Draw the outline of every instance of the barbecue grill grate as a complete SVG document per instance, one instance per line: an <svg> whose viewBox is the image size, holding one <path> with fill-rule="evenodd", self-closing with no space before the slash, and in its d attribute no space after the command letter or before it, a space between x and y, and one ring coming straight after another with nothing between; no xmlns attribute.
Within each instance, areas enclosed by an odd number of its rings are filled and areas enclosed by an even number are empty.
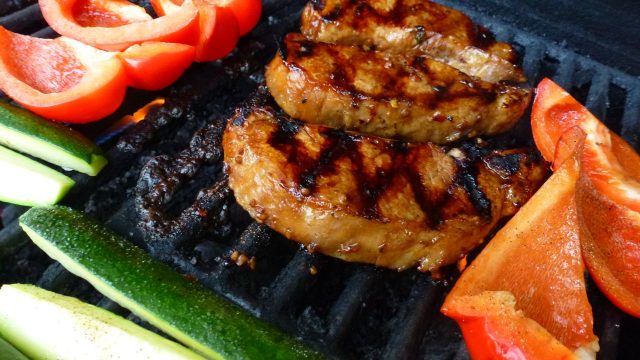
<svg viewBox="0 0 640 360"><path fill-rule="evenodd" d="M145 119L108 144L109 165L97 179L74 174L78 184L66 200L66 204L85 210L137 244L147 247L153 255L239 304L253 314L275 324L335 357L375 359L467 359L468 355L455 322L441 316L438 310L452 281L435 282L429 277L415 271L400 273L347 263L309 252L250 219L230 196L221 168L219 144L215 141L231 111L261 83L263 67L275 53L277 40L296 27L304 0L270 0L265 2L265 21L248 37L242 40L237 52L222 62L194 66L183 79L166 91L154 94L130 92L125 107L112 120L143 105L155 96L164 96L166 103L151 110ZM501 22L472 6L444 0L444 4L461 10L496 33L498 39L514 43L521 52L524 71L533 83L548 75L571 91L610 126L637 147L640 109L640 80ZM3 211L0 235L0 283L24 282L35 283L45 288L77 297L138 321L133 315L93 290L87 283L75 277L36 248L19 229L15 220L25 209L11 205ZM600 359L637 358L640 352L635 345L640 339L640 323L618 311L592 288L590 294L596 315L596 331L601 340ZM44 23L34 0L13 0L0 5L0 24L16 31L49 37L55 35ZM175 164L198 152L207 141L211 142L184 174L176 170ZM154 193L154 189L168 175L172 175L168 193ZM525 121L516 130L519 139L530 138L530 130ZM107 125L95 125L82 128L89 133L99 133ZM153 222L136 222L141 213L152 216ZM250 270L249 259L256 258L254 271Z"/></svg>

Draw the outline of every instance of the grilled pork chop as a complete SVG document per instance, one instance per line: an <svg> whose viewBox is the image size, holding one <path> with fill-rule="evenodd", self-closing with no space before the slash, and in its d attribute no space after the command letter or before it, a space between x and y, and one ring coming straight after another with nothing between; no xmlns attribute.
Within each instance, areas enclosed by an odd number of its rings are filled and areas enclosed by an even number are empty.
<svg viewBox="0 0 640 360"><path fill-rule="evenodd" d="M223 138L224 156L231 187L239 204L254 218L289 238L325 254L349 261L369 263L400 270L417 265L425 272L453 262L480 244L500 219L513 214L538 188L545 174L545 168L533 153L525 150L492 151L473 144L451 149L431 144L414 144L346 133L335 129L293 121L268 106L259 104L237 112L230 121Z"/></svg>
<svg viewBox="0 0 640 360"><path fill-rule="evenodd" d="M469 76L450 66L422 55L404 55L365 50L355 46L333 45L308 41L301 34L287 34L282 45L280 56L276 56L267 69L265 76L267 84L277 103L292 117L307 122L384 137L413 141L428 141L442 144L468 137L494 134L506 131L522 116L530 101L531 90L500 83L494 84Z"/></svg>
<svg viewBox="0 0 640 360"><path fill-rule="evenodd" d="M527 81L522 72L512 63L515 59L515 52L509 44L497 42L487 30L478 27L465 15L453 9L425 0L312 0L303 11L301 31L311 41L350 45L361 45L388 52L403 53L417 51L446 63L472 76L478 77L489 82L506 81L520 83Z"/></svg>

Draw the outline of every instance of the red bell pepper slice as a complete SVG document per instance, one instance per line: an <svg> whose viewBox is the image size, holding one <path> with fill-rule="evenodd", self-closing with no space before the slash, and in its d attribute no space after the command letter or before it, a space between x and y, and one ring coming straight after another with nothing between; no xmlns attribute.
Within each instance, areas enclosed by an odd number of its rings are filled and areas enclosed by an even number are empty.
<svg viewBox="0 0 640 360"><path fill-rule="evenodd" d="M588 143L583 153L581 178L577 186L576 198L581 229L582 251L589 272L597 285L614 304L624 311L636 317L640 317L640 212L636 211L640 194L640 177L628 171L621 161L634 161L633 169L637 172L640 159L630 146L615 148L611 140L601 134L596 141Z"/></svg>
<svg viewBox="0 0 640 360"><path fill-rule="evenodd" d="M240 35L244 35L250 32L258 23L260 19L262 10L262 0L205 0L211 4L225 7L230 9L234 14L237 21Z"/></svg>
<svg viewBox="0 0 640 360"><path fill-rule="evenodd" d="M129 85L136 88L147 90L159 90L168 86L177 80L194 61L195 53L195 48L189 45L172 43L150 42L138 45L134 45L118 55L124 63L125 68L129 81Z"/></svg>
<svg viewBox="0 0 640 360"><path fill-rule="evenodd" d="M0 88L10 97L25 107L44 117L65 122L82 123L98 120L114 112L124 99L127 81L122 63L114 54L105 52L64 37L53 40L36 38L13 33L0 26Z"/></svg>
<svg viewBox="0 0 640 360"><path fill-rule="evenodd" d="M597 285L614 304L633 316L640 317L640 166L640 157L631 146L611 131L574 98L550 80L546 79L539 86L532 114L532 125L536 142L545 158L553 153L554 163L561 163L571 149L571 142L565 146L556 139L571 126L578 126L587 134L581 160L581 176L577 186L576 197L583 255L588 270Z"/></svg>
<svg viewBox="0 0 640 360"><path fill-rule="evenodd" d="M244 35L250 32L258 23L260 19L262 11L262 0L196 0L196 5L199 7L225 7L232 11L235 17L238 27L239 35ZM169 10L170 5L166 2L177 5L182 4L183 0L151 0L153 6L157 13L161 14L165 14L165 11Z"/></svg>
<svg viewBox="0 0 640 360"><path fill-rule="evenodd" d="M586 294L583 263L581 258L574 198L575 186L579 171L578 161L573 159L566 162L541 188L489 243L479 256L464 272L447 298L442 308L444 314L456 320L460 326L473 359L557 359L574 358L576 352L592 356L597 349L597 338L593 332L593 314Z"/></svg>
<svg viewBox="0 0 640 360"><path fill-rule="evenodd" d="M220 59L226 56L236 47L239 37L238 23L234 14L229 8L222 6L215 5L216 1L202 0L195 0L195 4L199 12L199 19L200 33L196 47L196 61L201 62L212 61ZM157 13L162 14L173 14L183 3L179 0L151 0L151 3Z"/></svg>
<svg viewBox="0 0 640 360"><path fill-rule="evenodd" d="M169 15L152 19L143 8L124 0L39 0L40 8L45 19L54 30L60 34L104 50L113 51L121 51L133 45L149 41L170 42L189 44L195 44L199 35L198 11L191 0L186 1Z"/></svg>
<svg viewBox="0 0 640 360"><path fill-rule="evenodd" d="M612 137L613 146L617 148L629 147L622 138L606 129L604 125L580 103L567 92L551 80L547 78L541 81L537 88L535 100L533 106L531 117L532 130L535 142L545 160L553 163L554 169L560 166L564 160L571 156L576 143L568 138L563 142L559 141L563 135L576 126L583 130L588 135L603 131ZM635 153L632 149L631 153Z"/></svg>

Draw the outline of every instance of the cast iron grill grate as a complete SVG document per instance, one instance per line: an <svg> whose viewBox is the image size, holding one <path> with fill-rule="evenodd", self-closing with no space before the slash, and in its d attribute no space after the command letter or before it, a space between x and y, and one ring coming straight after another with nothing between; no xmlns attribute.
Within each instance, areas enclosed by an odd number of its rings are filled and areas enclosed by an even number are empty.
<svg viewBox="0 0 640 360"><path fill-rule="evenodd" d="M147 247L153 255L239 304L253 314L275 324L335 357L375 359L468 359L457 325L439 314L438 310L450 285L414 271L399 273L344 262L309 252L252 220L234 201L226 185L217 140L231 111L253 91L262 80L263 67L275 53L278 39L285 33L295 29L304 0L265 1L265 20L250 36L242 40L238 51L222 62L194 66L179 83L160 93L130 92L123 110L113 120L158 96L166 97L166 103L153 109L146 118L119 137L106 143L110 164L100 176L93 179L75 174L78 185L66 200L67 205L83 209L135 243ZM443 0L445 4L460 9L496 33L498 39L515 43L521 53L524 70L533 84L548 75L567 88L610 126L637 147L640 122L640 80L558 46L455 1ZM136 317L96 292L85 282L73 276L31 244L17 226L16 219L25 209L11 205L3 211L0 235L0 283L29 282L61 293L76 296L137 321ZM635 345L640 339L640 323L616 310L594 289L591 295L596 315L596 330L601 340L601 359L638 358L640 351ZM55 35L45 24L33 0L14 0L0 6L0 24L16 31L48 37ZM167 193L153 194L153 188L168 175L173 175ZM518 139L529 138L530 129L524 121L515 131ZM105 126L95 125L82 129L91 134L99 134ZM155 202L161 209L148 214L146 201ZM142 213L152 215L150 223L136 221ZM187 167L187 172L176 171L177 162ZM186 163L193 156L196 162ZM250 269L253 257L255 270Z"/></svg>

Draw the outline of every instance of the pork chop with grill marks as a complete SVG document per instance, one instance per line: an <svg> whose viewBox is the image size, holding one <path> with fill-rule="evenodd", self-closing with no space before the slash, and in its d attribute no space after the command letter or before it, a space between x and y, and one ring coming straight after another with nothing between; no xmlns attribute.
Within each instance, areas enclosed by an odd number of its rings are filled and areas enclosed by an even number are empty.
<svg viewBox="0 0 640 360"><path fill-rule="evenodd" d="M546 174L546 168L533 152L525 150L496 151L471 144L452 149L430 144L413 144L373 137L350 134L330 128L298 122L278 113L272 107L259 103L238 111L228 124L223 141L225 162L231 187L239 204L254 218L289 238L325 254L349 261L368 263L399 270L418 265L421 270L430 271L454 262L480 244L500 219L513 214L538 188Z"/></svg>
<svg viewBox="0 0 640 360"><path fill-rule="evenodd" d="M501 133L510 129L526 110L531 96L531 90L502 83L493 84L467 75L444 63L419 54L403 55L367 50L354 46L335 45L311 42L299 34L292 33L286 36L280 52L267 68L265 78L272 95L285 112L294 118L307 122L384 137L412 141L429 141L441 144L452 142L464 138Z"/></svg>
<svg viewBox="0 0 640 360"><path fill-rule="evenodd" d="M527 81L520 69L514 65L515 52L509 44L496 42L492 34L485 29L477 26L465 15L453 9L425 0L312 0L303 11L301 31L311 41L350 45L357 45L371 47L387 52L404 53L417 51L446 63L468 74L490 82L506 81L520 83Z"/></svg>

